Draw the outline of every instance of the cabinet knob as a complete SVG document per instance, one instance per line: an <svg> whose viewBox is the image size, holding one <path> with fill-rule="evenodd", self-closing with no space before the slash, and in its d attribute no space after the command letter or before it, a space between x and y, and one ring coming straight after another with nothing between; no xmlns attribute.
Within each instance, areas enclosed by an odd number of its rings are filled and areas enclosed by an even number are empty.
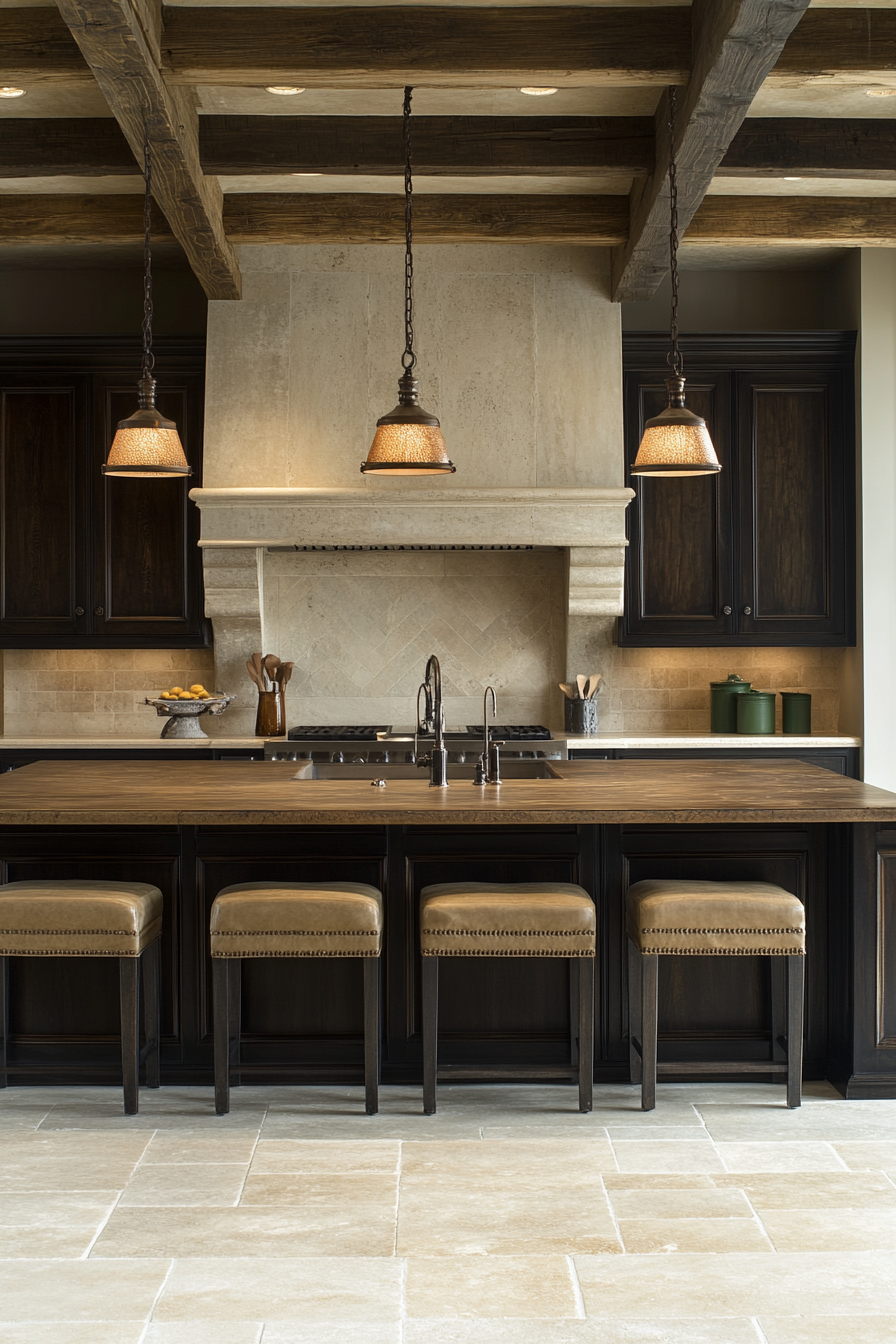
<svg viewBox="0 0 896 1344"><path fill-rule="evenodd" d="M100 606L96 606L94 614L100 617L104 615L104 607Z"/></svg>
<svg viewBox="0 0 896 1344"><path fill-rule="evenodd" d="M722 608L724 616L728 616L732 614L732 607L727 605Z"/></svg>
<svg viewBox="0 0 896 1344"><path fill-rule="evenodd" d="M745 606L743 609L743 614L747 616L751 615L753 609L749 606Z"/></svg>
<svg viewBox="0 0 896 1344"><path fill-rule="evenodd" d="M85 613L85 609L81 606L77 606L74 610L74 614L78 617L82 617Z"/></svg>

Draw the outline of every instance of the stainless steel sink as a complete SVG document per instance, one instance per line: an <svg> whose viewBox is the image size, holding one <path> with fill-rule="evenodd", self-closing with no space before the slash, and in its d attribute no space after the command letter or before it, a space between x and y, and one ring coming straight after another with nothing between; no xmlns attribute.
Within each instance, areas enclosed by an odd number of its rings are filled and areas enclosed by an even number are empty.
<svg viewBox="0 0 896 1344"><path fill-rule="evenodd" d="M409 763L329 763L309 761L303 764L293 778L305 780L412 780L428 781L427 771ZM508 781L526 779L558 779L563 777L546 759L509 759L501 762L502 779ZM474 764L448 763L448 781L473 781L475 772Z"/></svg>

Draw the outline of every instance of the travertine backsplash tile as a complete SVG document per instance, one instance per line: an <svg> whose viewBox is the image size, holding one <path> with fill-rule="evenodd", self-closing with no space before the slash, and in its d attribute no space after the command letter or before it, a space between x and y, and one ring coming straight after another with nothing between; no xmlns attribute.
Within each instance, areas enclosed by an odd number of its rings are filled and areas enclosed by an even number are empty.
<svg viewBox="0 0 896 1344"><path fill-rule="evenodd" d="M145 698L173 685L187 686L200 681L212 690L214 681L213 650L5 650L4 655L4 733L9 736L26 735L92 736L107 735L158 737L163 725L152 708L143 703Z"/></svg>

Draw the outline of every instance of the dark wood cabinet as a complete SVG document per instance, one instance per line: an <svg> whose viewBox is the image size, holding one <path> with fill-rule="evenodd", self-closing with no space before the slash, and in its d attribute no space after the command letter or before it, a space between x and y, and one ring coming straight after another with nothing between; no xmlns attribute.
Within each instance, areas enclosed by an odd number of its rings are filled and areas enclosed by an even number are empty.
<svg viewBox="0 0 896 1344"><path fill-rule="evenodd" d="M619 623L619 644L629 646L844 645L855 644L856 526L855 517L854 332L690 336L683 338L688 406L706 419L722 466L720 474L690 478L630 478L637 495L629 511L629 546L626 563L625 612ZM645 421L665 407L666 335L631 332L623 337L627 471L635 457Z"/></svg>
<svg viewBox="0 0 896 1344"><path fill-rule="evenodd" d="M0 647L200 647L210 642L204 613L198 511L187 496L191 485L201 484L205 343L201 340L158 340L155 346L159 409L176 422L194 475L186 481L106 479L100 471L118 422L135 410L141 353L137 340L0 339Z"/></svg>

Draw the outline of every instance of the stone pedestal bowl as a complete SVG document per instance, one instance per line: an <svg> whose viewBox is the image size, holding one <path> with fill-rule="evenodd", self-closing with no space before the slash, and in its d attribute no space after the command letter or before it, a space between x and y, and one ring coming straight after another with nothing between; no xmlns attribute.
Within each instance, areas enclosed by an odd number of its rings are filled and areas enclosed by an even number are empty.
<svg viewBox="0 0 896 1344"><path fill-rule="evenodd" d="M209 740L199 724L199 717L207 713L220 716L237 696L218 693L208 699L194 700L167 700L159 698L147 698L144 703L155 707L158 715L168 720L159 736L164 739L202 739Z"/></svg>

